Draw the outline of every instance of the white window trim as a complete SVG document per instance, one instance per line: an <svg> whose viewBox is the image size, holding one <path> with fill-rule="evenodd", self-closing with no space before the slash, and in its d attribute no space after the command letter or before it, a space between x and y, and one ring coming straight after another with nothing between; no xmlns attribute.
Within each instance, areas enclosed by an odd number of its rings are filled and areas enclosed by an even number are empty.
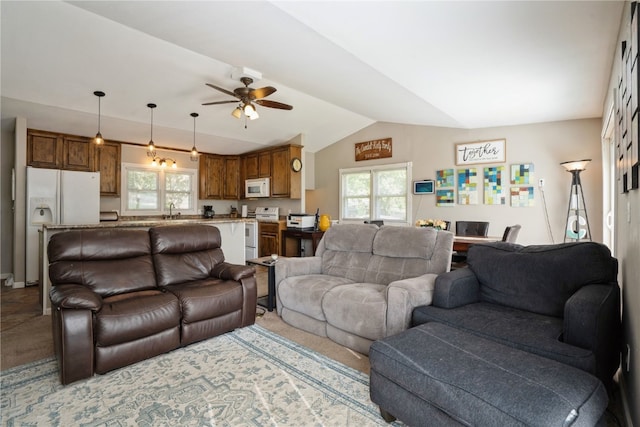
<svg viewBox="0 0 640 427"><path fill-rule="evenodd" d="M164 176L165 168L150 165L133 163L123 163L121 169L121 215L126 216L140 216L163 215L168 215L169 211L164 209L165 203L165 181ZM132 170L145 170L159 173L159 210L128 210L127 204L128 194L127 171ZM173 214L192 215L198 214L198 194L197 190L198 174L198 169L176 167L178 168L171 168L166 172L178 172L191 175L191 205L194 209L179 209L173 212Z"/></svg>
<svg viewBox="0 0 640 427"><path fill-rule="evenodd" d="M406 168L407 189L406 210L407 221L389 221L385 220L385 225L389 225L408 226L413 224L411 220L412 214L412 162L402 162L404 163L387 164L383 165L346 168L339 169L339 175L338 179L339 185L339 222L347 224L358 224L362 223L362 220L344 219L342 218L343 208L343 198L342 177L343 173L355 173L363 171L375 171Z"/></svg>

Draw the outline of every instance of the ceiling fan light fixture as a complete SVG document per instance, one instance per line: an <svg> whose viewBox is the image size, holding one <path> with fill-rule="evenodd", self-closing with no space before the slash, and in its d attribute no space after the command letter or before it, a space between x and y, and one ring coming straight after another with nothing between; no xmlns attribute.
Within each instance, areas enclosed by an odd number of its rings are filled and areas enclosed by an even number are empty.
<svg viewBox="0 0 640 427"><path fill-rule="evenodd" d="M190 160L196 163L199 159L199 155L198 151L196 147L196 119L199 115L195 112L190 114L194 121L193 143L193 146L191 150L190 156ZM175 166L175 161L174 163L174 168Z"/></svg>
<svg viewBox="0 0 640 427"><path fill-rule="evenodd" d="M94 91L94 95L99 98L98 99L98 105L99 109L98 116L98 131L94 139L94 143L99 146L101 146L104 142L104 140L102 136L100 131L101 119L101 98L105 96L105 93L101 91Z"/></svg>
<svg viewBox="0 0 640 427"><path fill-rule="evenodd" d="M249 118L250 120L254 120L259 118L259 116L258 112L254 109L252 113L249 114Z"/></svg>
<svg viewBox="0 0 640 427"><path fill-rule="evenodd" d="M147 147L148 147L147 156L150 157L154 158L154 162L157 152L156 154L156 149L155 145L153 141L153 109L157 107L157 105L152 103L150 103L146 105L151 111L151 123L150 140Z"/></svg>
<svg viewBox="0 0 640 427"><path fill-rule="evenodd" d="M232 111L231 115L236 118L238 119L241 117L242 113L242 109L238 106Z"/></svg>
<svg viewBox="0 0 640 427"><path fill-rule="evenodd" d="M243 108L245 115L246 115L250 117L256 111L254 106L250 103L248 103L244 105L244 110Z"/></svg>

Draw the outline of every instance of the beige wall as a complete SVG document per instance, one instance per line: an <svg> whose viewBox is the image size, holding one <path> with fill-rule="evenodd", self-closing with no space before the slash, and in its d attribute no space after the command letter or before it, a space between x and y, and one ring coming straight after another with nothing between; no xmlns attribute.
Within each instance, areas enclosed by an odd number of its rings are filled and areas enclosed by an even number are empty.
<svg viewBox="0 0 640 427"><path fill-rule="evenodd" d="M623 350L628 345L631 350L630 355L630 368L627 372L624 362L620 381L626 400L628 413L634 426L640 426L640 407L638 403L640 399L640 230L640 189L633 190L627 193L620 193L616 188L615 193L615 245L616 255L619 261L619 280L622 287L623 299L623 317L624 343ZM618 47L613 66L607 97L603 109L607 111L613 103L613 97L620 73L620 48L622 40L629 40L630 5L627 1L622 19ZM624 350L623 361L626 356L626 350Z"/></svg>
<svg viewBox="0 0 640 427"><path fill-rule="evenodd" d="M564 161L588 158L593 159L581 176L593 240L602 241L602 193L600 141L601 119L590 119L473 130L378 123L372 125L320 151L315 154L315 190L307 191L307 212L319 207L322 213L328 213L334 219L339 218L339 169L411 161L413 165L413 179L434 179L436 169L455 168L454 148L456 143L506 138L506 166L517 163L533 163L535 168L535 206L528 208L512 208L508 199L506 205L458 205L451 207L436 207L435 195L413 196L411 217L413 221L420 218L438 218L452 221L461 220L490 221L489 235L501 236L506 226L517 223L523 225L518 240L524 244L538 244L551 243L552 239L547 227L542 195L537 186L537 180L542 177L545 181L544 191L554 243L563 241L564 227L567 214L571 177L559 164ZM389 137L393 140L393 158L355 162L353 143ZM485 165L475 165L480 168Z"/></svg>

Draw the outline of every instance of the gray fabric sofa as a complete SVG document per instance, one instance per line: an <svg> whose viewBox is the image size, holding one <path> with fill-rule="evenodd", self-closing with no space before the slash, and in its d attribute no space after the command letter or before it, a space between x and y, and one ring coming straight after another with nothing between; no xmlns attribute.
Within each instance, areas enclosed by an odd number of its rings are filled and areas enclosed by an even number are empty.
<svg viewBox="0 0 640 427"><path fill-rule="evenodd" d="M472 246L468 253L468 267L441 275L436 281L433 304L414 309L412 322L414 326L429 322L437 322L578 368L595 375L609 388L619 364L621 339L620 290L617 281L617 261L606 246L593 242L582 242L551 245L523 246L501 242Z"/></svg>
<svg viewBox="0 0 640 427"><path fill-rule="evenodd" d="M286 323L317 335L328 337L338 343L366 355L373 341L402 331L410 327L412 311L415 307L431 303L433 289L437 275L450 270L453 241L453 233L427 228L385 226L379 227L372 224L343 224L330 227L319 244L314 257L294 258L282 258L277 261L275 269L277 312Z"/></svg>

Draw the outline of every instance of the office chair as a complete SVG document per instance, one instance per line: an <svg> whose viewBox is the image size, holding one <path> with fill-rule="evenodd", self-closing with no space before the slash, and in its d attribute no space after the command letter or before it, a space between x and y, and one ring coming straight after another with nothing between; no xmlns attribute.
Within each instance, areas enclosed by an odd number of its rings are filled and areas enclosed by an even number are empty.
<svg viewBox="0 0 640 427"><path fill-rule="evenodd" d="M486 237L488 232L489 222L477 221L456 221L456 236L475 236Z"/></svg>
<svg viewBox="0 0 640 427"><path fill-rule="evenodd" d="M519 232L521 228L521 225L517 224L516 225L508 226L505 229L502 239L503 242L515 243Z"/></svg>

